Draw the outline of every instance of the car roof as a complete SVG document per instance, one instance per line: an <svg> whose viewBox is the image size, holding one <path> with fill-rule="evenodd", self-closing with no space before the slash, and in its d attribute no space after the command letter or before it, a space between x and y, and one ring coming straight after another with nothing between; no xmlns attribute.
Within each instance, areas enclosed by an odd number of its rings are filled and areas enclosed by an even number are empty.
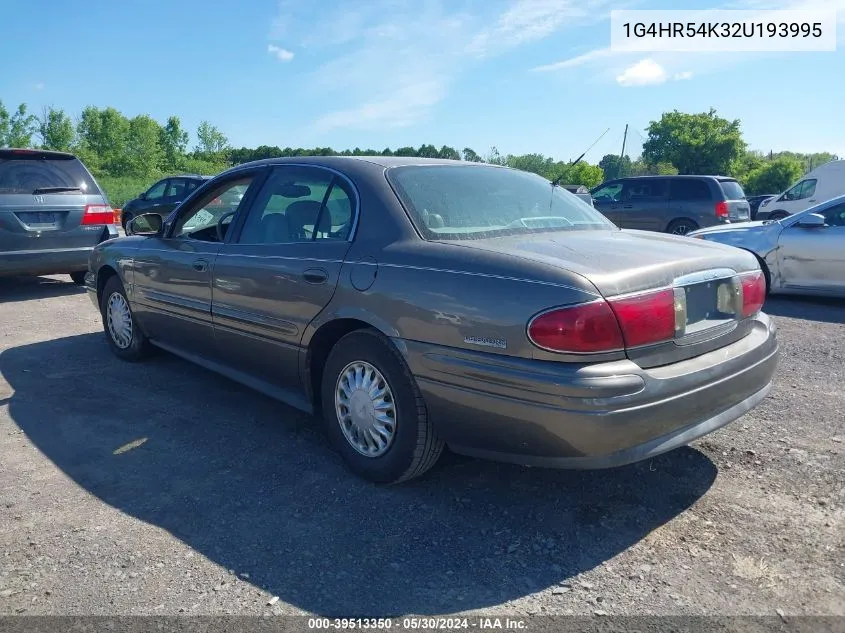
<svg viewBox="0 0 845 633"><path fill-rule="evenodd" d="M710 178L722 181L729 180L736 180L736 178L730 176L714 175L702 175L688 174L684 175L676 174L670 175L649 175L637 176L621 177L613 180L651 179L656 178L685 179L693 179Z"/></svg>
<svg viewBox="0 0 845 633"><path fill-rule="evenodd" d="M65 160L78 158L74 154L63 152L49 150L22 148L4 148L0 150L0 158L10 159L22 155L27 155L31 157L34 155L44 159L61 159Z"/></svg>
<svg viewBox="0 0 845 633"><path fill-rule="evenodd" d="M241 164L234 168L240 168L251 166L282 164L319 164L339 166L353 162L364 162L369 163L387 168L403 166L424 165L445 165L499 167L499 166L469 161L446 159L410 157L382 156L343 156L334 155L330 156L308 156L269 158Z"/></svg>

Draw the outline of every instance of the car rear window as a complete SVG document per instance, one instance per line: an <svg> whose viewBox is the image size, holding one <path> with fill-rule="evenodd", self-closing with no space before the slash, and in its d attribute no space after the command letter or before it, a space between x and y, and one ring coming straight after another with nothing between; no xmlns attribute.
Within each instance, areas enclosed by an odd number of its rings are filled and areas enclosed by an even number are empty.
<svg viewBox="0 0 845 633"><path fill-rule="evenodd" d="M84 194L100 195L100 192L95 182L79 160L73 156L61 157L40 152L24 153L5 152L0 153L0 194L9 193L31 193L44 189L56 189L67 188L71 191L55 191L46 193L61 193L80 194L73 188L77 188Z"/></svg>
<svg viewBox="0 0 845 633"><path fill-rule="evenodd" d="M740 184L734 180L721 180L720 184L727 200L739 200L745 198L745 194Z"/></svg>
<svg viewBox="0 0 845 633"><path fill-rule="evenodd" d="M597 229L613 229L614 225L592 207L562 187L554 186L547 180L534 174L512 169L470 165L415 165L388 169L387 176L418 230L426 239L445 240L466 240L534 232Z"/></svg>

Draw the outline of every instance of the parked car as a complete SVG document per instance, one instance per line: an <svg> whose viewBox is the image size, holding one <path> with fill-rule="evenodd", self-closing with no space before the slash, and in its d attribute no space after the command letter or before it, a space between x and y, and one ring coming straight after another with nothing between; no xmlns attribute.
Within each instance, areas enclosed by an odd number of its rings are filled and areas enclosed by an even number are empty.
<svg viewBox="0 0 845 633"><path fill-rule="evenodd" d="M845 194L794 215L778 220L761 221L735 227L714 227L694 232L688 236L738 247L753 253L758 259L766 279L767 290L773 293L808 294L845 297L845 208Z"/></svg>
<svg viewBox="0 0 845 633"><path fill-rule="evenodd" d="M750 207L740 184L733 178L710 176L645 176L617 179L606 182L592 190L595 207L619 227L672 233L682 235L699 228L732 222L742 222L750 220Z"/></svg>
<svg viewBox="0 0 845 633"><path fill-rule="evenodd" d="M589 190L586 186L582 185L560 185L565 189L588 204L593 205L593 200Z"/></svg>
<svg viewBox="0 0 845 633"><path fill-rule="evenodd" d="M121 210L121 223L125 231L129 222L135 217L141 214L153 212L165 217L189 194L209 179L209 176L195 175L180 175L161 179L150 187L147 191L140 194L134 199L126 203Z"/></svg>
<svg viewBox="0 0 845 633"><path fill-rule="evenodd" d="M760 195L748 196L746 198L750 206L750 219L753 221L757 219L757 213L761 203L770 198L777 197L778 194L758 194Z"/></svg>
<svg viewBox="0 0 845 633"><path fill-rule="evenodd" d="M763 220L770 219L777 220L802 211L835 197L845 194L845 160L835 160L821 165L806 175L798 182L776 197L762 202L758 211L757 220Z"/></svg>
<svg viewBox="0 0 845 633"><path fill-rule="evenodd" d="M119 358L135 361L155 345L319 416L330 439L352 472L374 482L397 482L422 474L436 462L445 443L458 453L539 466L601 468L643 460L685 444L730 422L760 402L769 391L779 352L774 325L762 311L765 281L754 255L738 249L675 236L618 229L594 209L538 175L496 166L445 160L383 157L301 157L253 162L226 171L198 189L163 222L158 214L138 216L131 225L136 234L101 245L91 256L87 290L101 315L108 344ZM232 191L244 194L235 210L209 206Z"/></svg>
<svg viewBox="0 0 845 633"><path fill-rule="evenodd" d="M114 224L114 214L105 195L91 174L77 157L68 153L28 149L0 149L0 276L24 275L69 274L75 283L83 284L91 249L98 243L119 236Z"/></svg>

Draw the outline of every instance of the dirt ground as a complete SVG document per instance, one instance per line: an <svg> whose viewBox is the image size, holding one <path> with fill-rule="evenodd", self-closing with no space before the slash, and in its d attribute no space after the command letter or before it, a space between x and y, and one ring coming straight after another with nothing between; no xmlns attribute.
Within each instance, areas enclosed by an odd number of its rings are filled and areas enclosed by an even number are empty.
<svg viewBox="0 0 845 633"><path fill-rule="evenodd" d="M108 351L98 314L84 293L61 277L0 281L0 614L236 614L299 613L367 617L458 613L526 616L548 614L656 614L845 615L845 302L772 298L765 308L777 321L783 354L772 395L742 419L690 446L641 464L608 471L572 472L522 468L448 455L428 476L397 487L375 487L351 477L308 418L243 387L163 353L143 364L122 363Z"/></svg>

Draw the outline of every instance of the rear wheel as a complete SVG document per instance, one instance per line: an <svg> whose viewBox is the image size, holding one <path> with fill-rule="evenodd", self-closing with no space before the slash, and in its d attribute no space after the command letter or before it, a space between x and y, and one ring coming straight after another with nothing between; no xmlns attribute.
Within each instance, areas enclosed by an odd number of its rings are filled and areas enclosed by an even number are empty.
<svg viewBox="0 0 845 633"><path fill-rule="evenodd" d="M362 478L377 483L397 483L421 475L434 465L442 452L444 444L435 431L428 417L424 401L415 381L402 357L388 339L371 330L358 330L345 336L334 346L326 362L321 387L322 412L326 433L350 470Z"/></svg>
<svg viewBox="0 0 845 633"><path fill-rule="evenodd" d="M698 229L699 227L697 223L688 219L677 219L670 223L667 228L667 233L678 235L685 235L690 232Z"/></svg>
<svg viewBox="0 0 845 633"><path fill-rule="evenodd" d="M119 277L115 275L107 281L101 299L101 313L106 337L113 352L121 359L134 362L142 359L148 355L150 350L150 344L147 338L138 327Z"/></svg>
<svg viewBox="0 0 845 633"><path fill-rule="evenodd" d="M84 286L85 282L85 278L86 272L84 271L77 271L69 274L74 284L81 286Z"/></svg>

